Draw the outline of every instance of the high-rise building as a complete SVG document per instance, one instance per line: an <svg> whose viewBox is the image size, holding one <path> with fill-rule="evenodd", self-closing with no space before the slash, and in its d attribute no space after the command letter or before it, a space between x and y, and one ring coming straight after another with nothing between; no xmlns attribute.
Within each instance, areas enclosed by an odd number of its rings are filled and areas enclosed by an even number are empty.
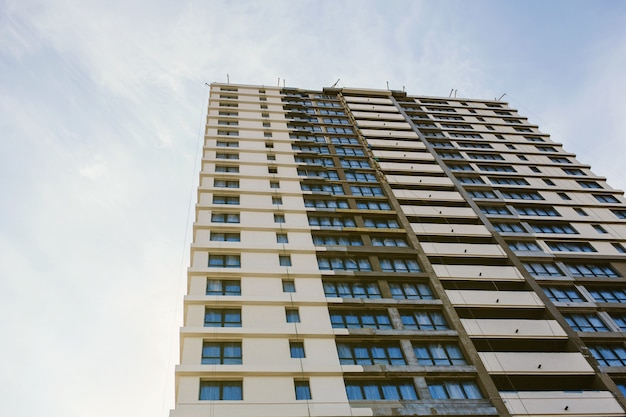
<svg viewBox="0 0 626 417"><path fill-rule="evenodd" d="M268 417L432 415L480 416L626 416L626 203L623 195L503 101L414 96L398 91L344 88L302 89L213 83L211 87L205 135L181 339L181 363L176 370L176 405L171 417Z"/></svg>

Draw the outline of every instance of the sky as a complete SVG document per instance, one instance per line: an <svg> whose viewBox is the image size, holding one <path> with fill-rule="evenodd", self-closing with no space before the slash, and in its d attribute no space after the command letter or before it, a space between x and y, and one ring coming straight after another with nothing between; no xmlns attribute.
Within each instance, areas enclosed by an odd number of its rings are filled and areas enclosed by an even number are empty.
<svg viewBox="0 0 626 417"><path fill-rule="evenodd" d="M348 87L407 89L408 94L446 96L457 89L457 97L490 99L500 97L572 152L616 188L626 188L626 82L626 2L609 0L441 1L318 1L113 0L0 0L0 363L0 402L3 416L166 417L174 403L174 367L178 360L178 330L182 322L182 305L199 167L198 159L208 94L205 83L230 81L243 84L276 85L279 77L289 86L316 89L335 84Z"/></svg>

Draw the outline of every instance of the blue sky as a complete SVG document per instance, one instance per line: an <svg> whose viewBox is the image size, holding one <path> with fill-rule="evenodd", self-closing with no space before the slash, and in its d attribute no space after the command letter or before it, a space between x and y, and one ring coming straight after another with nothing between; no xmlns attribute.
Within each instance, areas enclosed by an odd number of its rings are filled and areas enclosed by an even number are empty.
<svg viewBox="0 0 626 417"><path fill-rule="evenodd" d="M4 336L0 349L0 397L5 415L166 417L173 404L173 367L178 361L178 334L189 253L189 201L195 202L197 146L202 129L207 97L205 82L226 81L226 73L234 83L275 85L279 76L290 86L318 89L340 80L339 86L403 88L412 94L447 96L454 87L459 97L494 98L501 95L526 116L619 189L626 187L625 136L626 3L622 1L198 1L142 1L0 0L0 260L0 330Z"/></svg>

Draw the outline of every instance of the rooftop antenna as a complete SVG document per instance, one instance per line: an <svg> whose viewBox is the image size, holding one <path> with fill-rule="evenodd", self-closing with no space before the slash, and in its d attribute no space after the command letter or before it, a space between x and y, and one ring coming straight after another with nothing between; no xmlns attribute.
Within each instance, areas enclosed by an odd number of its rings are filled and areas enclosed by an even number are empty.
<svg viewBox="0 0 626 417"><path fill-rule="evenodd" d="M387 86L387 90L389 90L389 83L387 80L386 84Z"/></svg>
<svg viewBox="0 0 626 417"><path fill-rule="evenodd" d="M278 79L277 86L280 87L280 77L278 77Z"/></svg>
<svg viewBox="0 0 626 417"><path fill-rule="evenodd" d="M339 82L340 80L339 78L331 87L331 88L335 88Z"/></svg>
<svg viewBox="0 0 626 417"><path fill-rule="evenodd" d="M503 93L500 97L496 99L496 101L500 101L506 94L507 93Z"/></svg>
<svg viewBox="0 0 626 417"><path fill-rule="evenodd" d="M227 84L229 84L229 75L227 72L226 76L227 74Z"/></svg>
<svg viewBox="0 0 626 417"><path fill-rule="evenodd" d="M450 94L449 92L449 97L452 97L452 92L453 94L454 89L451 89Z"/></svg>
<svg viewBox="0 0 626 417"><path fill-rule="evenodd" d="M283 77L283 88L285 88L285 80Z"/></svg>
<svg viewBox="0 0 626 417"><path fill-rule="evenodd" d="M454 98L458 97L457 96L457 91L459 90L455 89L454 92Z"/></svg>
<svg viewBox="0 0 626 417"><path fill-rule="evenodd" d="M402 90L404 92L406 92L404 84Z"/></svg>

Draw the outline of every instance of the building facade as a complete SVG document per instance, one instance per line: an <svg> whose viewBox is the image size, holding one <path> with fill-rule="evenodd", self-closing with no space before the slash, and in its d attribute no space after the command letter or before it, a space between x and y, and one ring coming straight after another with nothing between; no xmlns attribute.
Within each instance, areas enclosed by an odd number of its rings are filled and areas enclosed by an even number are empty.
<svg viewBox="0 0 626 417"><path fill-rule="evenodd" d="M279 417L399 415L498 416L626 416L626 201L622 194L502 101L412 96L400 91L325 88L321 91L218 83L211 85L183 323L180 335L181 361L176 370L176 405L170 417Z"/></svg>

